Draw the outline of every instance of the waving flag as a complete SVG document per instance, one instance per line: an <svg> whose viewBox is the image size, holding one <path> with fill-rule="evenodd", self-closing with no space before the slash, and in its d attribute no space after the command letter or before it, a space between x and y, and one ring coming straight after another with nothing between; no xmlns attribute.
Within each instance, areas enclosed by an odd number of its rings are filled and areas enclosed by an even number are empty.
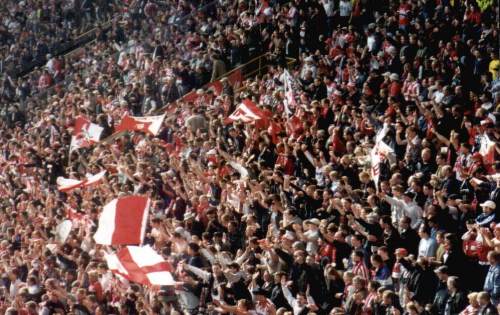
<svg viewBox="0 0 500 315"><path fill-rule="evenodd" d="M89 119L83 116L78 116L75 121L70 147L70 151L80 148L88 147L95 143L99 142L102 133L104 129L100 126L91 122Z"/></svg>
<svg viewBox="0 0 500 315"><path fill-rule="evenodd" d="M150 204L150 199L146 197L132 195L115 199L105 205L99 219L99 226L93 237L97 244L110 245L133 245L142 243L145 233L149 208Z"/></svg>
<svg viewBox="0 0 500 315"><path fill-rule="evenodd" d="M243 81L243 76L241 70L242 69L236 69L238 70L234 70L231 74L230 73L227 77L229 84L233 86L233 88L236 88L240 86Z"/></svg>
<svg viewBox="0 0 500 315"><path fill-rule="evenodd" d="M229 123L235 121L241 121L245 123L249 123L266 118L263 112L258 106L250 100L246 99L241 102L236 109L226 120Z"/></svg>
<svg viewBox="0 0 500 315"><path fill-rule="evenodd" d="M207 89L208 89L212 88L214 92L215 95L218 96L222 94L223 90L223 86L221 81L219 80L211 82L206 85Z"/></svg>
<svg viewBox="0 0 500 315"><path fill-rule="evenodd" d="M166 114L157 116L137 117L130 116L128 115L124 116L120 124L116 128L116 132L131 131L140 131L151 134L155 136L159 133L162 124Z"/></svg>
<svg viewBox="0 0 500 315"><path fill-rule="evenodd" d="M171 273L173 269L171 265L167 262L162 257L149 246L140 247L136 246L127 246L119 251L117 254L109 254L105 256L108 267L112 272L121 276L130 281L150 286L153 285L176 285Z"/></svg>
<svg viewBox="0 0 500 315"><path fill-rule="evenodd" d="M382 160L382 158L386 158L390 160L394 160L394 150L383 141L383 139L386 135L389 130L387 125L385 123L383 127L378 133L375 138L375 144L373 148L370 153L371 164L370 174L375 184L378 191L378 185L380 173L380 163Z"/></svg>
<svg viewBox="0 0 500 315"><path fill-rule="evenodd" d="M98 182L103 179L107 171L103 171L99 173L94 175L87 175L87 178L83 180L79 180L60 177L59 176L56 180L57 185L57 189L62 192L66 192L77 188L86 187Z"/></svg>

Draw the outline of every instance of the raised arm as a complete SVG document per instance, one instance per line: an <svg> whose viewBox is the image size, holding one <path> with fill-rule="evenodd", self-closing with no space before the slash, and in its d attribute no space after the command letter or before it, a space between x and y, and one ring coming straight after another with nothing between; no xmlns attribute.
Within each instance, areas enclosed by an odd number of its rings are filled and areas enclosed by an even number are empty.
<svg viewBox="0 0 500 315"><path fill-rule="evenodd" d="M287 285L285 277L282 277L281 284L282 291L284 296L289 304L292 308L296 301L295 297L293 297L293 296Z"/></svg>
<svg viewBox="0 0 500 315"><path fill-rule="evenodd" d="M437 137L438 141L439 141L444 144L448 146L450 145L450 143L449 139L448 139L439 133L433 128L430 131Z"/></svg>

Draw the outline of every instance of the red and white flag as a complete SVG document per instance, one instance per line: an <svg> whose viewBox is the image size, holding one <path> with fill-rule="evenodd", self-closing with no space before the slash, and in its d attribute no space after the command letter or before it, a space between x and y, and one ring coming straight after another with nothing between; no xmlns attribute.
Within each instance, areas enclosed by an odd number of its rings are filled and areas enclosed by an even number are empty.
<svg viewBox="0 0 500 315"><path fill-rule="evenodd" d="M102 133L104 129L100 126L91 122L89 119L83 116L78 116L75 121L70 147L70 151L80 148L88 147L95 143L99 142Z"/></svg>
<svg viewBox="0 0 500 315"><path fill-rule="evenodd" d="M484 163L488 165L494 164L495 160L495 144L486 134L481 137L479 153L482 155Z"/></svg>
<svg viewBox="0 0 500 315"><path fill-rule="evenodd" d="M129 131L140 131L151 134L155 136L158 135L159 132L166 114L157 116L135 117L128 115L124 116L121 122L116 128L116 132Z"/></svg>
<svg viewBox="0 0 500 315"><path fill-rule="evenodd" d="M380 164L384 157L390 161L395 159L394 150L382 140L386 135L388 131L388 126L384 125L382 129L378 132L375 138L375 144L373 148L370 153L371 165L370 174L376 186L378 191L378 185L380 173Z"/></svg>
<svg viewBox="0 0 500 315"><path fill-rule="evenodd" d="M132 245L141 244L144 238L147 222L150 203L150 199L142 196L133 195L115 199L105 205L99 219L98 229L94 235L94 239L97 244L110 245Z"/></svg>
<svg viewBox="0 0 500 315"><path fill-rule="evenodd" d="M229 123L235 121L241 121L247 123L253 122L265 118L265 115L261 109L257 107L257 105L251 101L246 99L240 103L236 109L225 121Z"/></svg>
<svg viewBox="0 0 500 315"><path fill-rule="evenodd" d="M86 187L91 185L100 181L105 177L106 171L102 171L97 174L93 175L87 175L87 178L83 180L79 180L60 177L59 176L56 180L57 185L57 189L62 192L66 192L77 188Z"/></svg>
<svg viewBox="0 0 500 315"><path fill-rule="evenodd" d="M140 247L136 246L127 246L115 254L107 254L105 257L108 267L112 272L121 276L130 281L150 286L153 285L165 285L167 286L176 284L171 273L173 270L172 266L167 262L156 252L149 246Z"/></svg>

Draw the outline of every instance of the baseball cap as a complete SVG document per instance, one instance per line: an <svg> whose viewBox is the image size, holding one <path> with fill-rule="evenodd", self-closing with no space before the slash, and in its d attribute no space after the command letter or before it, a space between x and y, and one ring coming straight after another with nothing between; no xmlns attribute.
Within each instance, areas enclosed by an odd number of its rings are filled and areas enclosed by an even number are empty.
<svg viewBox="0 0 500 315"><path fill-rule="evenodd" d="M487 207L492 209L496 209L496 205L494 201L489 200L485 202L480 204L481 207Z"/></svg>

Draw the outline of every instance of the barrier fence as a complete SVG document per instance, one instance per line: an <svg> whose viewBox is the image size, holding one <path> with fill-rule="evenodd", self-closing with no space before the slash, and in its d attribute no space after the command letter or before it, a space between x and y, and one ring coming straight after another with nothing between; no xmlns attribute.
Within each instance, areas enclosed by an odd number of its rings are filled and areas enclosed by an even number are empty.
<svg viewBox="0 0 500 315"><path fill-rule="evenodd" d="M204 85L201 89L206 89L216 85L215 82L219 81L223 78L229 78L229 82L236 80L237 77L240 77L239 81L241 81L260 76L266 72L269 67L276 64L271 60L272 54L270 53L264 53L237 67L229 71L217 78L215 80ZM159 114L164 112L179 101L187 101L192 94L197 93L194 91L185 94L175 101L165 105L156 111L155 114ZM286 62L287 68L291 69L296 62L296 59L287 57ZM233 87L237 93L246 87L235 85L233 83Z"/></svg>

